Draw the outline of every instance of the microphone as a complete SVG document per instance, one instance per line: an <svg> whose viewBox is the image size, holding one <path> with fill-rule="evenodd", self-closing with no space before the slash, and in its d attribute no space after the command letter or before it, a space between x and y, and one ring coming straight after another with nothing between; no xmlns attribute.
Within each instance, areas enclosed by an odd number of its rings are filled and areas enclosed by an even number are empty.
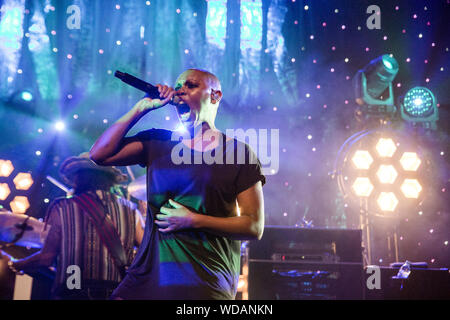
<svg viewBox="0 0 450 320"><path fill-rule="evenodd" d="M156 87L151 84L133 76L133 75L119 71L116 71L114 75L116 77L131 86L146 93L151 99L160 99L160 94L157 87ZM170 102L168 103L175 104L174 102Z"/></svg>

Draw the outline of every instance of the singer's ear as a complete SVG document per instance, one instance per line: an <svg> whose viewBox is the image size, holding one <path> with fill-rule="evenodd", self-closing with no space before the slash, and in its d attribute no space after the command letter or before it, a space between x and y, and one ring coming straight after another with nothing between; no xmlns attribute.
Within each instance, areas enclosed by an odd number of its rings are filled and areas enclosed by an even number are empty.
<svg viewBox="0 0 450 320"><path fill-rule="evenodd" d="M217 90L211 89L211 101L214 105L216 102L220 102L220 101L222 97L222 92L219 90Z"/></svg>

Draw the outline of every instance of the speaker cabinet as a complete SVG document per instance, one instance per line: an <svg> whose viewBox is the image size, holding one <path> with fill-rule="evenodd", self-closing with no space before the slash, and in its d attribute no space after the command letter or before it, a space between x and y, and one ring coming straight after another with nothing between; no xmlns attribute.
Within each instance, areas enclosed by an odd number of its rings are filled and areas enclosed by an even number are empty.
<svg viewBox="0 0 450 320"><path fill-rule="evenodd" d="M263 237L260 241L251 241L249 245L248 294L250 300L288 300L311 299L363 299L364 289L363 263L361 241L361 230L327 229L309 229L274 226L266 226Z"/></svg>

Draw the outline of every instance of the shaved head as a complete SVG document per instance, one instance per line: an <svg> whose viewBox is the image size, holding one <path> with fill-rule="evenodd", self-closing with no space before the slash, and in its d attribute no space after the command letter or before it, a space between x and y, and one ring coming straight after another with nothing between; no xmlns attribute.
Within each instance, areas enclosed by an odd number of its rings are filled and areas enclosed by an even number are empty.
<svg viewBox="0 0 450 320"><path fill-rule="evenodd" d="M208 71L200 69L189 69L184 72L193 72L200 73L202 76L206 81L211 88L217 91L221 91L221 85L219 79L212 73Z"/></svg>

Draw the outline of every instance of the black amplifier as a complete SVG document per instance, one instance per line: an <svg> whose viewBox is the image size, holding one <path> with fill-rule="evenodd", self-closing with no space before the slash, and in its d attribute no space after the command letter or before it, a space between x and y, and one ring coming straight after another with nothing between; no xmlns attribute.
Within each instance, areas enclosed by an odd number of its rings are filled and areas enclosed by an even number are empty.
<svg viewBox="0 0 450 320"><path fill-rule="evenodd" d="M274 226L266 226L263 237L260 241L253 241L249 243L248 296L250 300L257 299L278 299L282 300L303 299L362 299L364 294L363 263L361 241L361 230L301 228Z"/></svg>

